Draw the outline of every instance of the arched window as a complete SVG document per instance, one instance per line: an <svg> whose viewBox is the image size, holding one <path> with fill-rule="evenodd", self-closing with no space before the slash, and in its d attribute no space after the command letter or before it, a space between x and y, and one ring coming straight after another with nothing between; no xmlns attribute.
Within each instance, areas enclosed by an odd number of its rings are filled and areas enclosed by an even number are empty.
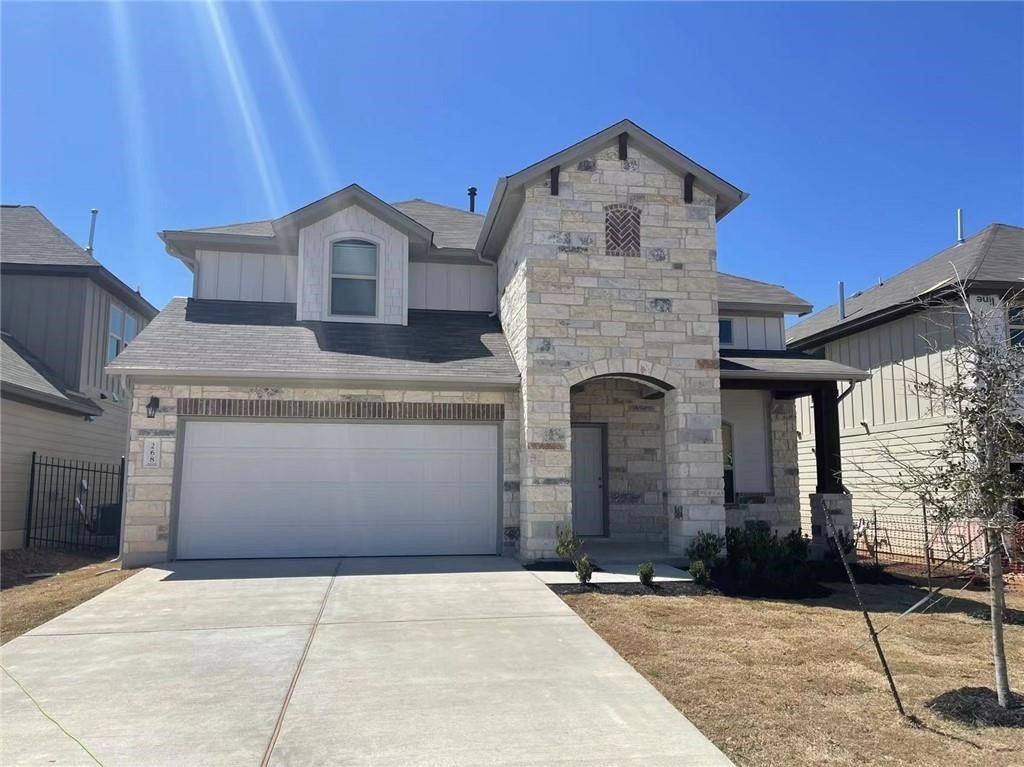
<svg viewBox="0 0 1024 767"><path fill-rule="evenodd" d="M329 302L331 315L352 316L377 316L378 248L374 243L356 239L347 239L332 243L331 251L330 278L330 291Z"/></svg>
<svg viewBox="0 0 1024 767"><path fill-rule="evenodd" d="M612 204L605 206L605 236L606 254L612 256L636 257L640 256L640 211L637 207L626 204Z"/></svg>
<svg viewBox="0 0 1024 767"><path fill-rule="evenodd" d="M724 479L725 489L725 503L735 503L734 460L733 428L731 423L724 421L722 423L722 436Z"/></svg>

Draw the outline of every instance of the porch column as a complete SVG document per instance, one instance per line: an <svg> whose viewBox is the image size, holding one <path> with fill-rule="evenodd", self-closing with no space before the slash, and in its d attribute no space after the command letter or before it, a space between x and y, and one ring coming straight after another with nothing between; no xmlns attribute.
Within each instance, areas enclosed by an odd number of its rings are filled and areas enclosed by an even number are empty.
<svg viewBox="0 0 1024 767"><path fill-rule="evenodd" d="M559 375L558 385L550 384L543 377L532 373L525 377L521 390L523 401L522 420L519 557L525 561L555 558L559 530L572 528L571 505L571 436L569 387L563 384Z"/></svg>
<svg viewBox="0 0 1024 767"><path fill-rule="evenodd" d="M725 531L723 460L721 437L720 395L715 388L706 392L685 391L674 389L666 393L664 403L665 437L666 507L668 517L669 547L673 553L682 553L699 531L707 531L722 535Z"/></svg>
<svg viewBox="0 0 1024 767"><path fill-rule="evenodd" d="M835 383L831 382L821 385L812 392L812 399L814 419L816 465L817 472L816 489L817 494L842 493L841 458L837 387Z"/></svg>

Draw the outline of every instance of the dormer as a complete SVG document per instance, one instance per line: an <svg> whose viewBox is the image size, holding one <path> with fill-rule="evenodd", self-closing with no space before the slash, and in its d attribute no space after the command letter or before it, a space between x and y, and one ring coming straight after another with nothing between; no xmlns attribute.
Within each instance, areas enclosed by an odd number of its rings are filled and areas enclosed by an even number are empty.
<svg viewBox="0 0 1024 767"><path fill-rule="evenodd" d="M493 311L495 302L495 267L480 262L473 247L483 217L421 200L390 205L355 184L275 220L205 229L168 231L161 233L170 253L181 259L194 272L194 299L295 303L296 320L353 323L408 324L408 309L472 311Z"/></svg>

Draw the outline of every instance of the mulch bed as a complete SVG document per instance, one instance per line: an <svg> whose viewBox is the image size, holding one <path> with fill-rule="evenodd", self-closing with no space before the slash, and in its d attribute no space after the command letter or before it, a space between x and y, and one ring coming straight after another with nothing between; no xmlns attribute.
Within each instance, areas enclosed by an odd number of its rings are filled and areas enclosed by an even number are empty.
<svg viewBox="0 0 1024 767"><path fill-rule="evenodd" d="M995 690L985 687L964 687L959 689L943 693L928 701L925 705L944 719L954 721L971 728L991 727L1024 728L1024 697L1011 692L1012 709L999 706Z"/></svg>
<svg viewBox="0 0 1024 767"><path fill-rule="evenodd" d="M631 583L571 584L549 584L549 588L555 593L561 596L583 594L597 594L623 596L701 596L718 593L713 587L699 585L692 582L670 582L656 583L651 587L644 586L638 582Z"/></svg>

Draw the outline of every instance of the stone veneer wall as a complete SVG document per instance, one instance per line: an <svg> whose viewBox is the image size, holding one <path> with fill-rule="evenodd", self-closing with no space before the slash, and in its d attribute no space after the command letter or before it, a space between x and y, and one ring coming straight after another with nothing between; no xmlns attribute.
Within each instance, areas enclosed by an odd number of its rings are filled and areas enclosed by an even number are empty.
<svg viewBox="0 0 1024 767"><path fill-rule="evenodd" d="M572 423L598 423L607 425L607 440L609 520L609 537L622 540L663 542L667 540L668 522L662 494L665 480L663 414L662 401L642 399L650 390L635 382L615 379L599 379L583 384L583 390L571 394Z"/></svg>
<svg viewBox="0 0 1024 767"><path fill-rule="evenodd" d="M433 420L458 420L459 413L468 413L475 417L488 417L494 407L445 409L444 405L503 406L503 519L505 548L515 549L519 538L519 393L512 391L471 391L322 387L263 387L196 385L135 384L127 461L126 498L122 553L126 566L165 561L169 551L178 419L178 399L187 400L186 411L230 414L246 411L251 418L262 414L313 418L336 415L400 420L429 418ZM143 466L143 445L147 438L160 440L161 466L153 468ZM153 395L162 401L155 419L147 417L146 404ZM432 403L429 409L415 403ZM233 405L233 401L245 401L245 405ZM334 407L323 403L343 403Z"/></svg>
<svg viewBox="0 0 1024 767"><path fill-rule="evenodd" d="M558 196L552 196L547 178L526 189L522 209L498 261L503 325L522 373L523 416L521 518L521 554L526 560L554 556L558 530L571 525L570 386L599 373L627 373L654 376L676 387L664 400L669 546L680 552L699 530L724 530L720 403L717 364L718 337L714 199L696 187L692 204L683 203L682 179L630 145L627 160L619 160L613 145L560 170ZM605 245L605 206L626 203L640 208L640 255L608 255Z"/></svg>

